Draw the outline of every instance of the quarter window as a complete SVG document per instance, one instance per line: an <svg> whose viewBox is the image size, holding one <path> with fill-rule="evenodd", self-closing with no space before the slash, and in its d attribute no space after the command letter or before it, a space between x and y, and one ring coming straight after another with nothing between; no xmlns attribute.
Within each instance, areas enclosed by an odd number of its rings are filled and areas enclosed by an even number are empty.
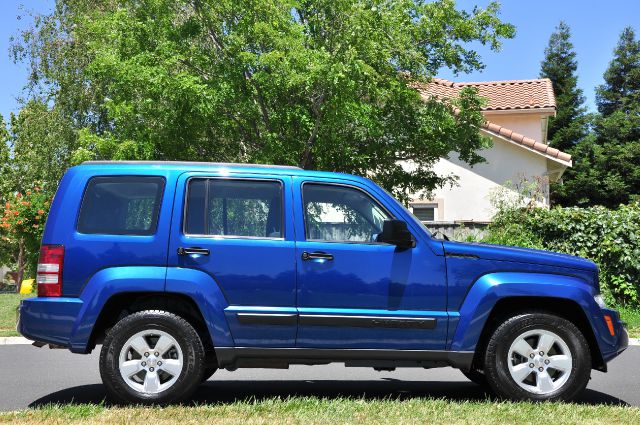
<svg viewBox="0 0 640 425"><path fill-rule="evenodd" d="M108 177L94 177L90 179L84 194L77 226L78 232L88 234L139 235L150 235L155 234L164 185L164 178L160 177L132 176L112 176Z"/></svg>
<svg viewBox="0 0 640 425"><path fill-rule="evenodd" d="M376 242L378 234L382 232L383 222L391 217L384 209L369 196L360 190L350 187L335 185L312 184L308 183L303 185L303 194L305 214L306 238L310 240L356 242Z"/></svg>
<svg viewBox="0 0 640 425"><path fill-rule="evenodd" d="M283 238L283 220L282 207L283 199L281 182L275 181L220 179L191 179L188 184L187 207L185 218L185 233L195 235L232 236L268 238Z"/></svg>

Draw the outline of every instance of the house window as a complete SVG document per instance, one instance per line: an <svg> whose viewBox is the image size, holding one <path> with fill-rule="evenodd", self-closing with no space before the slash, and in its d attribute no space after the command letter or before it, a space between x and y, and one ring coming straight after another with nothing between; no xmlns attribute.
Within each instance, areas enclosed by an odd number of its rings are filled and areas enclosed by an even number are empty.
<svg viewBox="0 0 640 425"><path fill-rule="evenodd" d="M414 205L412 209L415 216L421 221L435 221L436 205Z"/></svg>

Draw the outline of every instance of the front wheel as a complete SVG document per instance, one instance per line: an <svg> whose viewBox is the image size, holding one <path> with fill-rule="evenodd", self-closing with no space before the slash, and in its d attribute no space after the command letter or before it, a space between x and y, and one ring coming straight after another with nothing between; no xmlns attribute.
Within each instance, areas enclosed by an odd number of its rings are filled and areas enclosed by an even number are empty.
<svg viewBox="0 0 640 425"><path fill-rule="evenodd" d="M202 379L204 369L204 350L201 340L193 327L183 318L165 311L144 311L129 315L116 324L109 332L104 341L100 356L100 371L102 379L110 395L125 402L150 404L154 403L161 404L176 402L186 399L195 389Z"/></svg>
<svg viewBox="0 0 640 425"><path fill-rule="evenodd" d="M574 324L563 318L546 312L529 312L512 317L496 329L488 343L484 361L484 371L489 385L500 396L515 400L571 400L584 390L590 377L591 365L590 349L584 336Z"/></svg>

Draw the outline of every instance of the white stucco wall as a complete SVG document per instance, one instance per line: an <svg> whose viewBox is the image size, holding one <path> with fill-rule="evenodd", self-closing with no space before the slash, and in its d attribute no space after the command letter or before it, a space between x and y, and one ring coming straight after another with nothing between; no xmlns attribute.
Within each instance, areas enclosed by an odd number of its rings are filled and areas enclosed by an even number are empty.
<svg viewBox="0 0 640 425"><path fill-rule="evenodd" d="M437 174L443 176L453 174L458 176L458 185L435 190L429 199L438 203L437 221L490 221L494 213L490 201L490 193L510 180L513 184L524 179L531 181L537 176L544 177L547 170L547 160L543 156L532 153L518 146L498 138L493 138L493 147L479 152L488 161L472 167L460 160L453 153L449 159L442 159L435 165L434 170ZM418 202L427 200L415 197L414 201ZM544 202L548 205L548 199Z"/></svg>
<svg viewBox="0 0 640 425"><path fill-rule="evenodd" d="M497 124L504 127L540 142L544 141L543 134L543 119L546 115L531 113L506 114L502 113L495 113L491 114L487 113L485 115L486 119L493 123Z"/></svg>

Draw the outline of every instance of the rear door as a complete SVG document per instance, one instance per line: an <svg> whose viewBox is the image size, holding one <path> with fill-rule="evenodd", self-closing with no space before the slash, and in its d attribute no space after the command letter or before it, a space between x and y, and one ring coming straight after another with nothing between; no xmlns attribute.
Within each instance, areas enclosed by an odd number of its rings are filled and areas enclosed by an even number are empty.
<svg viewBox="0 0 640 425"><path fill-rule="evenodd" d="M225 313L236 346L290 347L295 344L297 321L295 305L295 288L296 284L291 196L291 178L287 176L244 174L225 175L213 173L188 173L179 177L169 251L169 267L193 268L209 274L222 291L228 304Z"/></svg>
<svg viewBox="0 0 640 425"><path fill-rule="evenodd" d="M316 179L294 178L296 201L296 224L298 271L298 300L299 322L297 346L308 348L398 349L442 350L445 346L448 317L446 310L446 279L444 258L435 254L420 236L416 238L416 247L409 249L399 249L393 245L376 241L385 219L396 218L391 205L383 205L363 184L335 179Z"/></svg>

